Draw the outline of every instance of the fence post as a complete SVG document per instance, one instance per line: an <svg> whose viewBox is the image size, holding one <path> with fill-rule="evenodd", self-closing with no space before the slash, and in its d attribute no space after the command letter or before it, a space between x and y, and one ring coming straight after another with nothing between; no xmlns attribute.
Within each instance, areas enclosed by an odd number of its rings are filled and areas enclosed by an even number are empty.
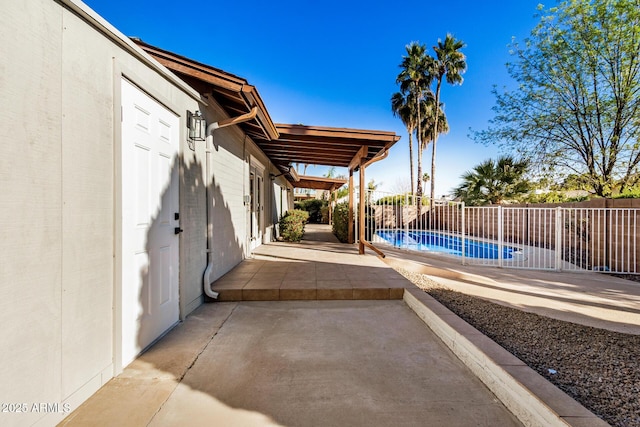
<svg viewBox="0 0 640 427"><path fill-rule="evenodd" d="M498 207L498 267L503 268L503 235L504 231L503 216L503 208L500 204Z"/></svg>
<svg viewBox="0 0 640 427"><path fill-rule="evenodd" d="M465 265L465 260L466 262L465 256L466 232L465 213L466 207L464 202L462 202L460 206L461 206L461 221L462 219L461 228L461 234L460 238L461 242L461 251L462 265Z"/></svg>
<svg viewBox="0 0 640 427"><path fill-rule="evenodd" d="M562 216L562 207L558 206L556 209L555 222L555 270L562 271L562 235L563 231Z"/></svg>
<svg viewBox="0 0 640 427"><path fill-rule="evenodd" d="M409 245L409 220L411 217L409 214L409 200L411 200L408 195L408 192L405 197L406 197L405 208L404 207L403 213L407 213L408 214L406 219L405 220L404 240L405 244L405 248L408 249Z"/></svg>

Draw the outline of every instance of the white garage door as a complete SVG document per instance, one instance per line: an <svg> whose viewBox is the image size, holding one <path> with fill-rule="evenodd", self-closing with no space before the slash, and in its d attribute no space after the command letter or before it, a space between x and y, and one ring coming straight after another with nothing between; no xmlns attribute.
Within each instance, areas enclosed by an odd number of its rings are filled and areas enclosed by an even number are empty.
<svg viewBox="0 0 640 427"><path fill-rule="evenodd" d="M122 84L122 304L122 367L126 366L147 346L179 320L178 290L178 237L174 232L174 227L178 227L178 167L177 160L179 133L179 120L177 116L129 82L123 79Z"/></svg>

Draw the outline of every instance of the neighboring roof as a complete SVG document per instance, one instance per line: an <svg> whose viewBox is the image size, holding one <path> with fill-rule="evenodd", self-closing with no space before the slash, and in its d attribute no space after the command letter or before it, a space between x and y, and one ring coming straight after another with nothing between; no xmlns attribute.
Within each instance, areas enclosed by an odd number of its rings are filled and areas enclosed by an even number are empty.
<svg viewBox="0 0 640 427"><path fill-rule="evenodd" d="M339 178L318 177L312 176L307 176L301 175L299 177L299 181L293 183L294 188L305 188L319 190L324 190L333 191L343 186L347 181L347 179Z"/></svg>
<svg viewBox="0 0 640 427"><path fill-rule="evenodd" d="M256 118L238 125L265 153L280 170L286 173L290 181L295 181L295 177L289 173L291 164L296 163L358 168L361 161L367 162L377 156L381 155L401 138L393 132L285 124L274 124L256 88L243 79L230 73L153 46L136 39L131 39L142 49L203 95L211 94L232 118L249 112L255 106L259 108Z"/></svg>

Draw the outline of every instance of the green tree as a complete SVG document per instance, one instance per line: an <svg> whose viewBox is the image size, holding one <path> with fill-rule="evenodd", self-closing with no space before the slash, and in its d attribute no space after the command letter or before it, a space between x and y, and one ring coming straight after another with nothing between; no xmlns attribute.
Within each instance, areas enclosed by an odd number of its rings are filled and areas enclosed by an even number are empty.
<svg viewBox="0 0 640 427"><path fill-rule="evenodd" d="M443 42L440 38L437 45L433 48L436 54L436 57L432 64L433 68L432 74L436 82L435 99L435 104L438 108L433 110L432 145L431 177L430 200L430 210L433 210L433 202L435 195L436 157L436 147L439 134L441 130L439 123L440 119L441 91L443 80L452 85L460 85L463 81L462 75L467 70L466 57L460 50L466 45L461 41L455 39L451 34L447 34Z"/></svg>
<svg viewBox="0 0 640 427"><path fill-rule="evenodd" d="M496 160L489 159L475 166L472 171L467 172L461 176L462 184L455 188L453 194L469 205L477 205L498 204L505 200L515 198L528 192L530 187L524 176L528 168L528 162L524 160L516 161L512 156L502 156Z"/></svg>
<svg viewBox="0 0 640 427"><path fill-rule="evenodd" d="M520 154L538 165L543 165L541 172L549 174L574 174L587 177L589 188L598 196L609 197L616 186L623 192L637 183L640 177L638 167L640 159L640 5L637 0L570 0L561 2L557 7L546 10L540 7L541 18L539 23L522 46L513 41L511 51L516 61L507 65L508 71L518 84L515 90L493 91L496 96L495 115L488 129L474 133L474 140L485 143L494 143Z"/></svg>
<svg viewBox="0 0 640 427"><path fill-rule="evenodd" d="M410 94L416 105L415 111L416 117L416 135L418 150L417 174L418 178L416 192L417 196L421 198L423 191L421 181L419 178L422 173L422 158L421 154L422 140L422 131L421 104L427 94L431 93L430 86L433 80L433 75L431 75L433 59L426 54L426 46L417 42L413 42L406 46L406 53L400 65L401 71L397 77L396 82L400 85L401 93Z"/></svg>

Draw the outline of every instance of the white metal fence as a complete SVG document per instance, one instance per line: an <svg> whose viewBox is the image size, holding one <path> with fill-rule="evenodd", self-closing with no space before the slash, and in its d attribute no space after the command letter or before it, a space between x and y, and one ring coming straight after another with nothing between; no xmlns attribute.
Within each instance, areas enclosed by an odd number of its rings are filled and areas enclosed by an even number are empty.
<svg viewBox="0 0 640 427"><path fill-rule="evenodd" d="M431 210L428 198L424 197L420 203L416 197L409 194L395 195L374 191L368 191L365 198L365 239L379 245L391 245L395 247L456 257L464 264L517 268L561 270L568 271L593 271L637 274L640 267L640 255L636 249L640 230L640 209L628 208L549 208L500 206L472 207L456 202L435 199Z"/></svg>

